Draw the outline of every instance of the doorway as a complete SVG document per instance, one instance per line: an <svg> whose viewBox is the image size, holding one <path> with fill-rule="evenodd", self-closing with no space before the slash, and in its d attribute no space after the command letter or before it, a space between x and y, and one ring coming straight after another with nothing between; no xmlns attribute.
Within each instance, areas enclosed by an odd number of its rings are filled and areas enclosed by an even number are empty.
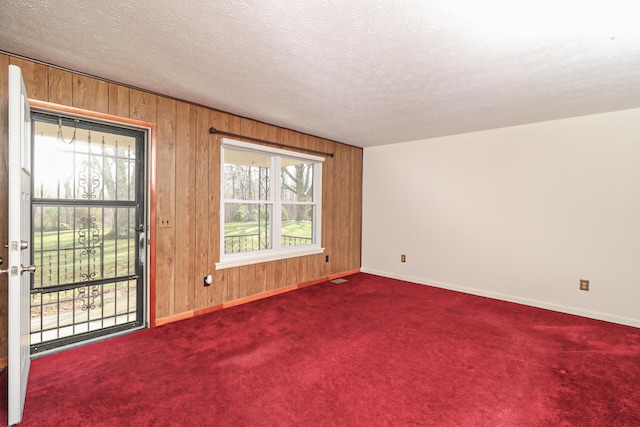
<svg viewBox="0 0 640 427"><path fill-rule="evenodd" d="M31 352L36 353L145 326L145 284L146 212L145 151L146 131L110 123L94 122L82 118L32 111L33 174L32 187L32 254L36 270L31 288Z"/></svg>

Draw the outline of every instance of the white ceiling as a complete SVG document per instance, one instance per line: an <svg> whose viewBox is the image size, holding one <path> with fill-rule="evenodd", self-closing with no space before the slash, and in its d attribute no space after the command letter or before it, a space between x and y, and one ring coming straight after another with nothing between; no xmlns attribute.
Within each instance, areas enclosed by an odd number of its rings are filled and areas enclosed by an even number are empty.
<svg viewBox="0 0 640 427"><path fill-rule="evenodd" d="M640 107L640 3L636 0L518 0L199 0L4 0L0 5L0 49L4 51L281 126L362 147L406 141L561 118Z"/></svg>

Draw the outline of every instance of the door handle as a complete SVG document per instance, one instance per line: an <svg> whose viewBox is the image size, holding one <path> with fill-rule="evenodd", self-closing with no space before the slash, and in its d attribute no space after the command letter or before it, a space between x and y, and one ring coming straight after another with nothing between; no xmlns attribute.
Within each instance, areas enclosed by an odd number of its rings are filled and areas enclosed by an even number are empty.
<svg viewBox="0 0 640 427"><path fill-rule="evenodd" d="M20 274L27 272L31 273L35 273L36 271L36 265L31 265L26 267L22 265L21 266L20 270ZM10 268L12 269L0 269L0 274L8 273L11 271L13 275L17 275L17 268L15 267ZM0 266L3 262L3 259L4 258L0 257Z"/></svg>
<svg viewBox="0 0 640 427"><path fill-rule="evenodd" d="M21 266L20 274L24 274L25 272L34 273L36 272L36 265L31 265L26 267L22 265Z"/></svg>
<svg viewBox="0 0 640 427"><path fill-rule="evenodd" d="M11 250L16 251L19 249L22 250L28 249L29 245L28 241L21 240L19 247L17 241L12 241L11 244ZM9 244L5 244L4 246L5 248L9 248Z"/></svg>

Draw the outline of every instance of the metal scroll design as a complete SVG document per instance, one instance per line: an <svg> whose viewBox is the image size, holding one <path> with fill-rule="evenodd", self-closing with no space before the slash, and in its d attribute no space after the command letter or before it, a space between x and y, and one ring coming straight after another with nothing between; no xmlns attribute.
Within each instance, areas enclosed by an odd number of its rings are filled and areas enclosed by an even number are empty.
<svg viewBox="0 0 640 427"><path fill-rule="evenodd" d="M87 257L87 270L80 273L80 277L81 281L88 281L95 278L98 274L95 270L95 257L97 253L97 249L101 248L102 241L100 228L97 224L97 218L94 216L88 216L81 220L83 227L78 230L77 242L81 247L80 254ZM100 285L93 285L89 292L89 287L83 287L78 289L78 299L82 301L82 310L95 309L96 305L95 301L100 297ZM92 257L94 257L94 263L90 262Z"/></svg>
<svg viewBox="0 0 640 427"><path fill-rule="evenodd" d="M93 285L88 296L87 293L89 287L78 288L78 299L82 301L82 310L86 311L89 309L95 309L96 305L95 301L100 297L100 285Z"/></svg>
<svg viewBox="0 0 640 427"><path fill-rule="evenodd" d="M84 191L81 195L82 198L90 200L97 198L96 190L101 186L101 178L97 163L94 161L84 161L81 163L84 169L79 172L78 177L79 178L78 183L79 187Z"/></svg>

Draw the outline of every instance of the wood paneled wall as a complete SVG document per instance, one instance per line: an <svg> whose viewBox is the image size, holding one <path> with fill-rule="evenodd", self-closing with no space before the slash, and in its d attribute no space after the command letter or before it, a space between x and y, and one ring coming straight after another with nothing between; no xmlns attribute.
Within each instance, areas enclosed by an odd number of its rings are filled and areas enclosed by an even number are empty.
<svg viewBox="0 0 640 427"><path fill-rule="evenodd" d="M7 86L8 64L21 66L29 98L150 122L157 124L157 222L168 221L169 227L158 227L156 237L156 319L179 318L182 313L196 313L232 301L261 293L328 277L360 268L361 238L362 149L315 137L184 102L0 54L0 159L0 182L7 185ZM221 130L300 147L335 153L335 158L327 157L323 167L322 245L326 253L216 271L213 264L219 260L219 241L220 137L207 132L211 126ZM0 275L0 359L7 355L7 296L6 275ZM7 193L0 190L0 241L7 241ZM203 276L213 274L213 285L203 287ZM6 249L0 244L0 256L6 259ZM330 255L330 262L325 262L325 255Z"/></svg>

